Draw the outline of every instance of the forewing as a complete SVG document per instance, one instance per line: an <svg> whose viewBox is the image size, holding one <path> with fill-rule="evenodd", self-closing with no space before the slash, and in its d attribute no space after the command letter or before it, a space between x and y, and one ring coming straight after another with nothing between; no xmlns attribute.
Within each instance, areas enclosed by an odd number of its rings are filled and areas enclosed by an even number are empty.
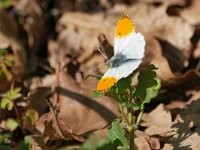
<svg viewBox="0 0 200 150"><path fill-rule="evenodd" d="M137 33L135 32L130 39L122 49L121 53L127 56L128 59L142 59L144 55L145 47L145 42L146 44L144 37L141 33Z"/></svg>

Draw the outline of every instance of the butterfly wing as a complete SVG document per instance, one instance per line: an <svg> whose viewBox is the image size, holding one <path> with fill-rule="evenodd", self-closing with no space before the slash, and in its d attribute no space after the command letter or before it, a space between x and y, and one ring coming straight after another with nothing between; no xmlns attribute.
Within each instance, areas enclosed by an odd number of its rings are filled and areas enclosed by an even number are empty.
<svg viewBox="0 0 200 150"><path fill-rule="evenodd" d="M122 51L122 50L127 44L130 40L134 33L134 29L135 29L134 25L130 18L125 14L126 15L122 15L119 20L117 24L116 31L115 30L114 46L114 55L115 55L121 51Z"/></svg>
<svg viewBox="0 0 200 150"><path fill-rule="evenodd" d="M111 88L119 79L120 75L118 73L117 68L109 68L103 76L99 82L97 86L97 91L100 92L105 91Z"/></svg>
<svg viewBox="0 0 200 150"><path fill-rule="evenodd" d="M133 61L129 61L122 64L117 67L112 67L108 69L99 82L97 86L97 91L100 92L105 91L109 89L120 79L126 77L132 73L139 65L144 54L145 41L143 35L139 33L135 33L134 30L134 25L130 18L126 15L123 15L118 22L115 34L114 43L114 56L119 53L125 55L127 59L133 59Z"/></svg>
<svg viewBox="0 0 200 150"><path fill-rule="evenodd" d="M132 36L131 38L126 44L123 48L124 49L120 52L124 55L127 56L127 59L142 59L144 55L145 47L145 42L146 44L144 37L141 33L137 33L135 32Z"/></svg>
<svg viewBox="0 0 200 150"><path fill-rule="evenodd" d="M145 43L144 36L140 33L138 33L134 32L135 27L133 23L130 18L126 15L123 15L119 20L117 26L115 34L114 43L114 55L118 54L116 53L121 53L129 57L126 58L133 59L142 59L144 52Z"/></svg>
<svg viewBox="0 0 200 150"><path fill-rule="evenodd" d="M123 64L118 67L114 68L109 68L103 76L99 82L97 86L97 91L100 92L105 91L111 88L119 79L124 78L131 74L133 71L134 70L138 67L141 62L141 60L136 60L134 61L128 62Z"/></svg>
<svg viewBox="0 0 200 150"><path fill-rule="evenodd" d="M116 71L118 75L118 80L122 78L124 78L128 76L136 69L137 69L141 62L141 60L134 60L136 61L132 61L122 64L124 65L120 65L120 66L116 68Z"/></svg>

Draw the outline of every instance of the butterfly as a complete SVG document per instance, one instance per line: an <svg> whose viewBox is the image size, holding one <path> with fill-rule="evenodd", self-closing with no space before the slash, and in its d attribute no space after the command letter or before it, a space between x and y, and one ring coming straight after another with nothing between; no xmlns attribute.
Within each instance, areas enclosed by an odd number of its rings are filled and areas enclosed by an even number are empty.
<svg viewBox="0 0 200 150"><path fill-rule="evenodd" d="M136 69L137 69L141 62L144 55L145 47L145 42L146 44L144 37L141 33L135 32L135 26L134 24L127 14L123 14L120 18L117 24L114 40L114 55L107 62L107 63L110 67L105 73L102 77L98 83L97 88L96 90L99 92L103 92L108 90L113 86L122 78L124 78L128 76Z"/></svg>

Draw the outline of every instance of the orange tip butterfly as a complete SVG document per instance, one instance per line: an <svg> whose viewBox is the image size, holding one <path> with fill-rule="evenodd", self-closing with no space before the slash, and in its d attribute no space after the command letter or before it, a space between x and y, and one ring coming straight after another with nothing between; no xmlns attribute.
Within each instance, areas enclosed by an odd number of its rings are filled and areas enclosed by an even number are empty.
<svg viewBox="0 0 200 150"><path fill-rule="evenodd" d="M97 91L99 92L103 92L109 90L112 86L116 84L119 79L124 78L131 74L135 69L137 69L141 62L144 55L145 47L145 41L144 37L141 33L135 32L135 27L133 23L126 13L120 17L120 18L117 24L114 41L114 56L110 58L107 62L108 63L110 67L105 73L102 77L97 86Z"/></svg>

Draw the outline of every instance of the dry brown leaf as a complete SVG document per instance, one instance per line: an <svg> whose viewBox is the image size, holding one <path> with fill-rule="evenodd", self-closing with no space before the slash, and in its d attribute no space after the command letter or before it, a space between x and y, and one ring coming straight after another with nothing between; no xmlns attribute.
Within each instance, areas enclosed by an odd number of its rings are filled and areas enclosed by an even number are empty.
<svg viewBox="0 0 200 150"><path fill-rule="evenodd" d="M138 137L143 137L147 140L145 141L148 141L149 145L150 145L151 149L157 150L160 149L160 143L158 139L153 137L151 137L145 133L141 131L137 130L135 131L135 135L138 139Z"/></svg>
<svg viewBox="0 0 200 150"><path fill-rule="evenodd" d="M138 137L134 139L136 147L137 147L137 150L151 150L150 146L149 145L149 144L145 138L141 136L142 137Z"/></svg>
<svg viewBox="0 0 200 150"><path fill-rule="evenodd" d="M198 0L191 0L191 5L188 7L187 7L181 11L181 17L183 18L188 22L193 25L196 25L200 23L200 19L199 17L200 11L199 6L200 8L200 1Z"/></svg>
<svg viewBox="0 0 200 150"><path fill-rule="evenodd" d="M2 34L0 34L0 49L5 49L9 47L10 43L8 38L7 38Z"/></svg>
<svg viewBox="0 0 200 150"><path fill-rule="evenodd" d="M27 44L20 33L21 29L20 27L15 20L10 17L7 12L6 12L0 8L0 30L1 40L3 36L4 41L1 41L0 42L2 42L6 41L8 43L5 43L4 48L10 46L12 50L15 57L15 65L13 70L13 74L14 72L16 78L20 78L24 75L26 67L27 58L25 48L26 50L26 44Z"/></svg>
<svg viewBox="0 0 200 150"><path fill-rule="evenodd" d="M191 44L190 40L194 32L194 29L190 24L179 17L172 17L167 15L166 11L167 7L167 5L162 5L158 7L149 5L142 3L136 3L136 4L130 7L125 6L121 7L123 6L117 7L120 5L116 5L111 12L119 15L124 13L124 12L128 13L131 18L133 18L136 28L137 31L139 31L144 34L150 34L163 40L166 41L176 47L181 51L182 51L185 57L189 58L191 51L190 53Z"/></svg>
<svg viewBox="0 0 200 150"><path fill-rule="evenodd" d="M89 133L99 129L103 129L104 128L113 121L118 114L118 110L116 105L113 100L106 97L101 98L97 101L91 100L88 96L94 87L94 81L85 81L79 86L75 80L68 74L61 70L59 77L59 81L56 82L59 84L58 93L54 95L54 99L53 104L56 104L58 109L57 120L59 127L60 125L60 130L58 130L55 128L56 122L51 120L50 123L48 119L46 122L47 123L52 126L46 126L50 129L55 130L55 135L53 134L48 135L48 139L59 139L63 138L63 133L65 139L69 140L74 139L81 141L83 140L83 137L87 136ZM45 129L43 124L45 123L45 119L40 119L40 124L39 122L38 127L43 126L42 131L40 128L40 132L44 133ZM62 134L61 134L57 132L61 130ZM56 96L57 97L57 104L56 102ZM45 118L45 116L41 117Z"/></svg>
<svg viewBox="0 0 200 150"><path fill-rule="evenodd" d="M174 124L172 127L176 129L176 133L172 136L169 137L169 141L171 145L175 148L173 149L183 148L187 149L198 150L200 146L200 132L199 128L200 120L200 114L187 114L186 116L182 116L182 120Z"/></svg>
<svg viewBox="0 0 200 150"><path fill-rule="evenodd" d="M170 5L178 5L183 6L187 3L186 2L185 0L166 0L168 1L162 0L139 0L140 2L153 3L166 3Z"/></svg>
<svg viewBox="0 0 200 150"><path fill-rule="evenodd" d="M15 8L16 10L19 14L21 18L24 22L21 22L22 25L23 23L24 28L28 34L28 44L30 49L29 50L31 54L33 54L37 52L45 41L46 36L46 30L45 21L42 10L38 3L34 0L31 1L27 0L20 0L19 2L15 4Z"/></svg>
<svg viewBox="0 0 200 150"><path fill-rule="evenodd" d="M168 62L166 58L162 56L161 47L158 41L159 40L157 40L151 36L147 36L149 35L145 36L147 43L145 49L145 58L144 56L143 61L141 66L144 67L148 65L149 64L153 64L159 69L157 70L156 71L157 75L164 83L172 78L176 77L175 76L171 70L171 69Z"/></svg>
<svg viewBox="0 0 200 150"><path fill-rule="evenodd" d="M159 134L173 130L171 129L172 121L171 113L165 109L163 104L161 104L151 112L148 114L144 114L143 119L144 122L140 125L147 127L148 127L145 131L147 134L152 135Z"/></svg>
<svg viewBox="0 0 200 150"><path fill-rule="evenodd" d="M173 85L177 85L175 86L180 87L184 89L199 89L200 77L200 73L197 71L193 69L189 70L186 73L179 76L175 76L177 77L171 78L168 82L168 84L172 86Z"/></svg>
<svg viewBox="0 0 200 150"><path fill-rule="evenodd" d="M196 49L195 48L193 56L195 59L199 59L200 57L200 41L198 41Z"/></svg>
<svg viewBox="0 0 200 150"><path fill-rule="evenodd" d="M114 27L108 22L104 22L105 18L104 18L103 14L97 14L91 15L80 13L65 13L60 19L57 28L57 30L60 34L60 41L59 39L60 47L63 49L71 49L75 52L82 55L79 58L79 62L82 62L90 57L94 50L98 48L98 42L97 38L100 33L104 33L107 37L108 39L112 39L114 36ZM102 24L104 24L104 28L102 28ZM107 34L105 33L113 33L111 34ZM70 35L70 36L67 35L71 34ZM61 37L65 37L63 38L61 38ZM114 40L109 40L112 41Z"/></svg>

